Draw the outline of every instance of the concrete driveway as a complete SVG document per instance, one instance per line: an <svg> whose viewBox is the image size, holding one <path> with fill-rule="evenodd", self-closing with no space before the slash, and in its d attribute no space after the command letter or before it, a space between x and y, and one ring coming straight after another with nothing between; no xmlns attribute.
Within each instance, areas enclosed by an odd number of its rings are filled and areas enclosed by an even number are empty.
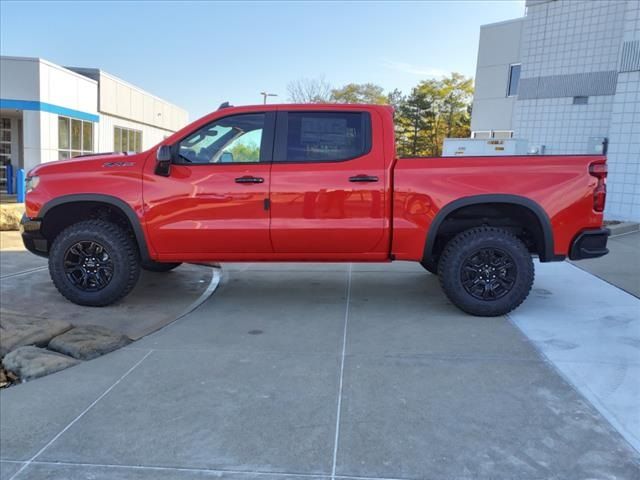
<svg viewBox="0 0 640 480"><path fill-rule="evenodd" d="M568 264L540 265L532 298L511 317L481 319L465 315L448 303L434 278L415 265L399 263L390 265L225 265L219 290L198 309L169 326L115 353L0 393L0 437L2 478L33 479L282 479L286 478L401 479L639 479L640 455L632 446L635 425L628 416L640 412L631 376L640 368L638 301L606 283ZM582 348L565 348L562 362L579 367L588 386L592 365L626 361L628 378L619 378L618 387L624 394L614 402L604 392L598 409L617 411L616 421L630 429L624 436L573 385L571 374L559 369L549 349L541 354L545 339L576 344ZM563 304L604 307L623 298L623 304L609 314L610 342L630 347L617 356L595 351L584 339L570 340L572 332L592 328L582 318L562 309ZM563 312L558 333L549 314ZM586 277L599 283L580 293ZM590 322L604 321L598 312ZM534 343L519 328L530 333Z"/></svg>
<svg viewBox="0 0 640 480"><path fill-rule="evenodd" d="M207 295L212 279L212 268L194 265L182 265L175 270L165 273L142 272L138 283L125 301L103 308L88 308L76 305L63 298L53 284L49 275L46 258L38 257L25 250L19 233L14 231L2 231L0 237L0 315L63 320L76 325L99 325L116 331L136 340L172 322L179 316L188 311Z"/></svg>

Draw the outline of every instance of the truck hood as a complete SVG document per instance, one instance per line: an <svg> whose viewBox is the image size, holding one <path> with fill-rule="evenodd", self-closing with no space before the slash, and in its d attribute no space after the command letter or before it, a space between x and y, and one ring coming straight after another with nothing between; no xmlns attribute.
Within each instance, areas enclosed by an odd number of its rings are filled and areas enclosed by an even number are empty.
<svg viewBox="0 0 640 480"><path fill-rule="evenodd" d="M77 157L67 160L62 160L50 162L38 165L28 172L29 177L45 175L55 173L98 171L105 168L126 169L141 169L144 156L140 154L129 155L125 153L96 153L98 154L86 155Z"/></svg>

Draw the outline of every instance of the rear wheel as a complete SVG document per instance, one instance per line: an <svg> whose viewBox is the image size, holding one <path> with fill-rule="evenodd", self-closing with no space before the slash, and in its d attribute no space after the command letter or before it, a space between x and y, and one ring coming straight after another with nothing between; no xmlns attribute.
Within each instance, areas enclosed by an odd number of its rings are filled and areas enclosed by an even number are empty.
<svg viewBox="0 0 640 480"><path fill-rule="evenodd" d="M150 260L142 263L141 265L142 269L153 272L167 272L176 268L182 264L180 263L169 263L155 262Z"/></svg>
<svg viewBox="0 0 640 480"><path fill-rule="evenodd" d="M478 227L458 234L446 246L439 262L439 274L442 287L445 293L452 302L463 311L478 316L496 316L506 314L520 305L528 295L534 281L534 269L531 256L525 245L517 238L505 230L491 227Z"/></svg>
<svg viewBox="0 0 640 480"><path fill-rule="evenodd" d="M89 306L106 306L118 301L132 290L138 280L140 268L138 254L135 243L125 231L116 225L102 220L87 220L69 226L56 237L51 248L49 258L49 271L54 284L61 294L73 303Z"/></svg>

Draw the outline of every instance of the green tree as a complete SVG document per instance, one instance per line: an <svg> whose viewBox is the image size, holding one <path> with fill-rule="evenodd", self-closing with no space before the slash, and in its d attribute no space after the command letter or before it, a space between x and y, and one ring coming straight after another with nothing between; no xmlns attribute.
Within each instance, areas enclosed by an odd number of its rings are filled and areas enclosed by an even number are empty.
<svg viewBox="0 0 640 480"><path fill-rule="evenodd" d="M404 94L397 88L390 92L386 96L386 103L392 106L396 112L398 111L401 105L405 100Z"/></svg>
<svg viewBox="0 0 640 480"><path fill-rule="evenodd" d="M446 137L468 137L470 134L470 124L471 104L473 96L473 82L471 78L467 78L460 74L453 72L451 76L442 80L442 93L444 96L443 108L445 116L446 132Z"/></svg>
<svg viewBox="0 0 640 480"><path fill-rule="evenodd" d="M430 114L432 110L432 100L420 89L416 86L407 97L402 99L397 108L395 117L396 139L396 147L400 156L418 156L423 154L428 150L430 145L429 140L425 133L430 129L432 120Z"/></svg>
<svg viewBox="0 0 640 480"><path fill-rule="evenodd" d="M239 142L234 145L227 151L233 155L234 163L251 162L258 162L259 160L260 146L252 142L248 143L243 143Z"/></svg>
<svg viewBox="0 0 640 480"><path fill-rule="evenodd" d="M470 109L473 92L472 80L457 73L453 73L449 76L441 79L430 79L422 81L412 90L411 94L402 100L397 110L396 121L396 127L398 139L397 149L400 155L409 156L440 156L442 149L442 144L445 137L468 137L470 133Z"/></svg>
<svg viewBox="0 0 640 480"><path fill-rule="evenodd" d="M302 78L291 82L287 85L288 99L294 103L329 103L331 99L332 86L322 77L317 78Z"/></svg>
<svg viewBox="0 0 640 480"><path fill-rule="evenodd" d="M322 78L316 79L301 79L288 84L289 99L296 103L342 103L387 104L393 106L395 112L396 148L399 156L441 156L443 142L446 137L459 138L469 137L470 132L471 105L473 93L473 80L455 72L444 78L423 80L411 90L410 95L404 95L398 88L385 94L384 88L372 83L350 83L340 88L334 88Z"/></svg>
<svg viewBox="0 0 640 480"><path fill-rule="evenodd" d="M384 89L381 87L372 83L359 84L351 83L339 88L331 90L331 101L335 103L379 104L387 104L387 97L384 93Z"/></svg>

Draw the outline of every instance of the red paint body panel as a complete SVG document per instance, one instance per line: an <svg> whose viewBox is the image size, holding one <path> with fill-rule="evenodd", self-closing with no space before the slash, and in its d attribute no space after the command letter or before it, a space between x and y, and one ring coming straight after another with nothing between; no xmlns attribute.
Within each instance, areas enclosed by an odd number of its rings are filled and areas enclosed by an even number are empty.
<svg viewBox="0 0 640 480"><path fill-rule="evenodd" d="M368 153L352 160L320 163L276 163L281 159L275 158L271 170L271 238L275 253L283 255L305 253L313 255L320 254L369 254L377 256L382 260L388 258L390 246L390 209L391 185L388 165L393 156L385 152L384 143L374 141ZM371 116L372 138L382 138L385 126L383 118L375 110ZM373 183L351 183L348 178L359 175L376 176L380 181Z"/></svg>
<svg viewBox="0 0 640 480"><path fill-rule="evenodd" d="M450 203L465 197L488 194L516 195L534 202L544 210L552 223L555 255L567 255L572 241L581 230L602 226L602 213L594 212L593 195L598 180L589 174L589 163L606 160L600 156L523 156L396 159L392 111L390 107L363 105L267 105L219 110L195 122L163 141L161 145L171 145L213 120L234 114L284 110L313 111L368 111L371 117L372 148L366 155L347 161L316 163L279 163L239 164L172 165L169 177L155 175L157 147L141 154L124 156L105 155L39 165L29 174L41 178L38 186L27 195L27 216L37 218L46 202L71 194L99 194L119 198L130 207L141 226L151 259L163 261L357 261L422 260L429 229L438 213ZM234 178L252 176L265 178L262 184L237 184ZM379 177L375 183L352 183L348 177L363 175Z"/></svg>
<svg viewBox="0 0 640 480"><path fill-rule="evenodd" d="M272 250L269 234L269 212L264 209L264 199L268 197L270 166L266 164L252 165L173 165L169 178L153 174L155 163L150 161L146 166L142 184L145 207L146 226L150 241L160 257L167 255L195 255L199 258L210 258L220 253L225 254L251 252L258 254L270 254ZM237 184L234 179L242 176L253 176L265 178L265 182L261 184Z"/></svg>
<svg viewBox="0 0 640 480"><path fill-rule="evenodd" d="M554 237L554 254L567 255L571 240L582 230L589 228L599 228L602 224L602 213L593 211L593 192L597 183L596 178L589 175L589 164L599 160L604 161L605 157L580 155L572 156L557 156L449 157L433 158L399 159L395 169L393 252L399 260L418 260L422 258L427 232L438 212L449 203L464 197L486 194L507 194L520 196L532 200L542 207L551 220Z"/></svg>

